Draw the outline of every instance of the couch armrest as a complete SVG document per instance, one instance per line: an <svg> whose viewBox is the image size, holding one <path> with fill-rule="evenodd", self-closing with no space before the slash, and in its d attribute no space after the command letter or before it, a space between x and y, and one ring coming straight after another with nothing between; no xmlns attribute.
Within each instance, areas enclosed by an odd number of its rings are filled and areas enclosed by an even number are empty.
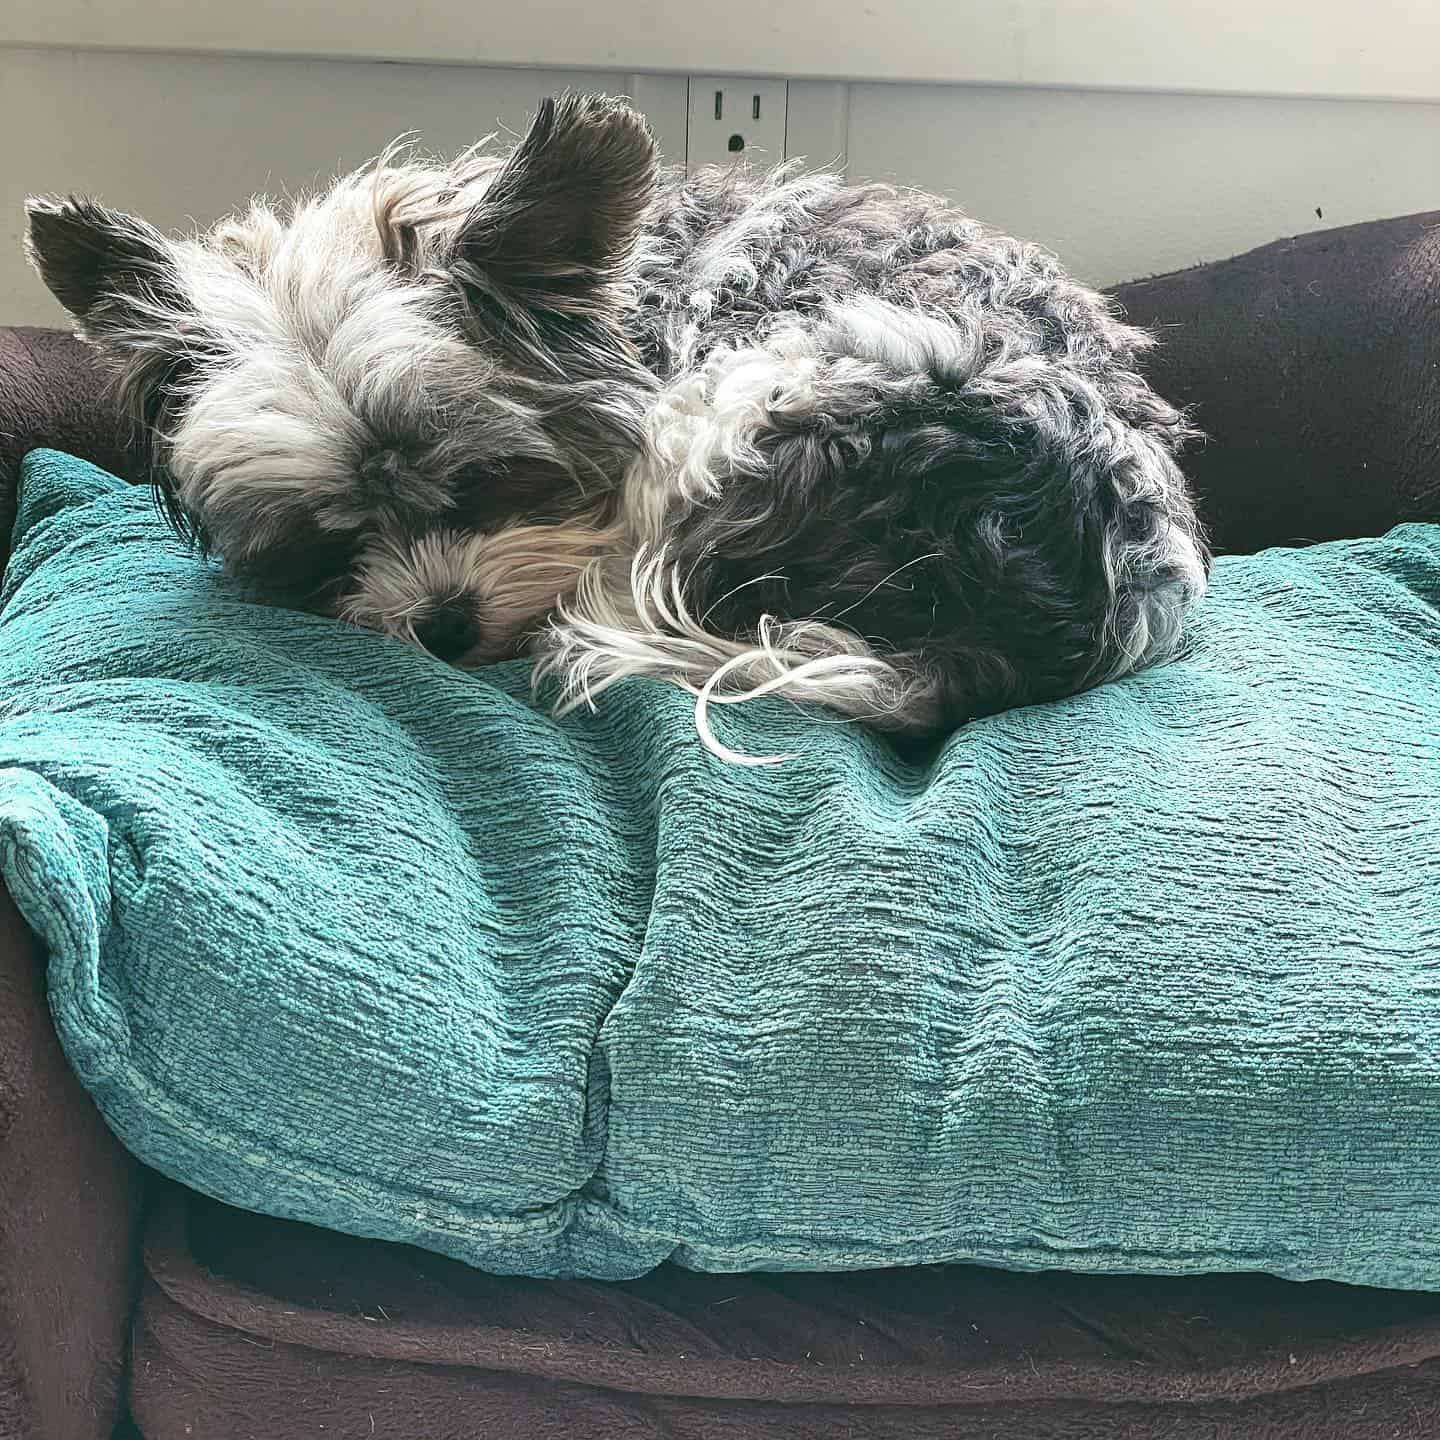
<svg viewBox="0 0 1440 1440"><path fill-rule="evenodd" d="M110 392L108 381L89 348L67 331L0 327L0 568L7 560L20 461L30 449L41 446L68 451L129 480L143 479L143 460Z"/></svg>
<svg viewBox="0 0 1440 1440"><path fill-rule="evenodd" d="M17 1440L107 1440L117 1419L137 1272L140 1167L119 1146L65 1063L45 999L43 952L7 895L0 891L0 1436Z"/></svg>

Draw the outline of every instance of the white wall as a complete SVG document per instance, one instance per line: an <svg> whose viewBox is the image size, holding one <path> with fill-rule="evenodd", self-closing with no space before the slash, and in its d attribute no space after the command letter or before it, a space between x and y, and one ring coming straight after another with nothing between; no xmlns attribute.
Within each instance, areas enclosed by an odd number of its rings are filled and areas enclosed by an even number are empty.
<svg viewBox="0 0 1440 1440"><path fill-rule="evenodd" d="M888 177L950 194L972 214L1056 248L1078 273L1100 284L1228 255L1287 233L1440 207L1440 104L1288 99L999 87L929 86L792 84L791 148L828 162L847 146L852 177ZM256 191L301 187L366 159L402 130L420 130L434 149L456 149L500 125L519 128L540 96L562 86L591 86L637 94L672 158L684 153L684 77L203 55L0 48L0 221L0 323L63 323L62 316L20 256L21 202L30 191L90 191L167 227L209 222Z"/></svg>
<svg viewBox="0 0 1440 1440"><path fill-rule="evenodd" d="M60 311L25 265L20 247L24 196L34 192L88 192L143 215L164 229L209 223L257 192L302 188L363 162L403 131L419 130L431 148L454 151L503 126L520 129L540 96L567 85L616 88L615 75L412 65L44 50L0 50L0 135L12 137L0 152L0 323L59 323ZM678 141L683 149L684 115L682 86Z"/></svg>
<svg viewBox="0 0 1440 1440"><path fill-rule="evenodd" d="M499 4L476 0L244 0L6 0L0 11L0 44L435 61L669 72L959 84L1000 84L1367 98L1440 100L1440 9L1433 0L1093 0L722 0L533 0Z"/></svg>
<svg viewBox="0 0 1440 1440"><path fill-rule="evenodd" d="M851 176L891 177L950 195L968 212L1004 230L1040 241L1060 254L1075 272L1102 285L1226 257L1288 234L1440 208L1440 105L1040 89L859 86L851 87L849 102L849 163Z"/></svg>

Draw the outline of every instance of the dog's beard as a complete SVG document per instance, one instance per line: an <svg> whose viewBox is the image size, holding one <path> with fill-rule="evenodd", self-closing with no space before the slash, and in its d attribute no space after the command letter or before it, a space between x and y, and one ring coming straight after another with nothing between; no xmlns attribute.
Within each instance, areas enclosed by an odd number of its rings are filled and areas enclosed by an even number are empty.
<svg viewBox="0 0 1440 1440"><path fill-rule="evenodd" d="M441 657L463 665L476 665L514 656L549 613L575 592L581 576L597 555L613 550L618 540L613 532L577 521L565 524L508 526L491 533L468 533L441 529L416 538L379 539L364 550L355 568L353 588L340 601L336 612L347 621L423 645L425 632L438 615L465 617L473 630L473 639L457 653Z"/></svg>

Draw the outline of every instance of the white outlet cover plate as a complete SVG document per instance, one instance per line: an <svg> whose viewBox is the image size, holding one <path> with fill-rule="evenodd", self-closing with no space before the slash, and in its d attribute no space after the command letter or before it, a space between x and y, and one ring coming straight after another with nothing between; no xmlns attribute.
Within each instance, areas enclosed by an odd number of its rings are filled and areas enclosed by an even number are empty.
<svg viewBox="0 0 1440 1440"><path fill-rule="evenodd" d="M708 165L729 165L739 162L762 167L780 163L785 157L788 82L740 77L716 77L694 76L689 79L689 104L686 165L689 172ZM738 136L742 148L734 148Z"/></svg>

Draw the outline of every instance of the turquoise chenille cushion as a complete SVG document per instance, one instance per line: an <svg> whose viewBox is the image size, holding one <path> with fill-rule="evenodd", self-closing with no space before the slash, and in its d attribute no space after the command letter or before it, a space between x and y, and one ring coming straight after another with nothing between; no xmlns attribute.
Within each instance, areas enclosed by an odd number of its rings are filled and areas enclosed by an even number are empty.
<svg viewBox="0 0 1440 1440"><path fill-rule="evenodd" d="M902 759L881 739L774 702L728 708L715 719L736 749L798 757L773 769L726 766L698 745L687 695L639 680L608 693L598 713L553 720L519 664L465 675L385 638L267 605L174 542L144 492L53 452L29 457L0 619L0 861L6 886L48 947L50 1004L69 1059L121 1140L157 1169L233 1204L438 1250L499 1272L632 1277L667 1259L705 1269L862 1267L959 1260L1096 1271L1260 1270L1389 1286L1440 1288L1440 528L1407 525L1380 539L1221 560L1181 662L1071 700L976 722L926 757Z"/></svg>

